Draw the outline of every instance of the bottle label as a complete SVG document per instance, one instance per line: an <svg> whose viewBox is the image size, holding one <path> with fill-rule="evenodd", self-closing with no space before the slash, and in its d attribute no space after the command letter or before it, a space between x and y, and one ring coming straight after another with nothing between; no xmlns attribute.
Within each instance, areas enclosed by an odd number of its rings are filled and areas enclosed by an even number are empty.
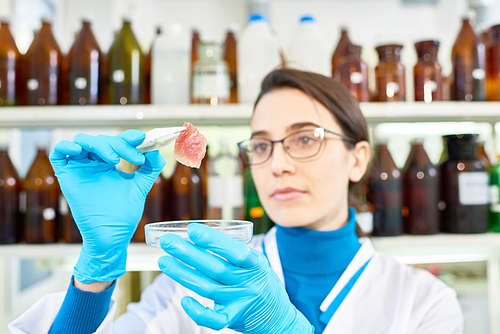
<svg viewBox="0 0 500 334"><path fill-rule="evenodd" d="M29 79L27 82L27 86L28 90L33 91L38 89L39 85L38 80L36 79Z"/></svg>
<svg viewBox="0 0 500 334"><path fill-rule="evenodd" d="M485 70L480 68L477 68L472 71L472 77L477 80L481 80L485 78Z"/></svg>
<svg viewBox="0 0 500 334"><path fill-rule="evenodd" d="M239 207L243 206L243 181L242 177L238 175L238 176L223 177L217 176L210 176L208 179L208 206L219 208L227 206L228 207Z"/></svg>
<svg viewBox="0 0 500 334"><path fill-rule="evenodd" d="M490 188L490 211L492 212L496 212L496 213L500 212L500 189L498 185L491 185Z"/></svg>
<svg viewBox="0 0 500 334"><path fill-rule="evenodd" d="M113 80L115 83L119 83L123 82L125 78L125 74L123 70L119 69L113 72Z"/></svg>
<svg viewBox="0 0 500 334"><path fill-rule="evenodd" d="M229 76L222 73L209 74L203 73L205 74L196 74L193 79L193 97L196 99L209 99L213 97L216 97L220 99L227 99L230 95L230 80Z"/></svg>
<svg viewBox="0 0 500 334"><path fill-rule="evenodd" d="M79 77L75 79L75 88L80 89L85 89L87 86L87 79L83 77Z"/></svg>
<svg viewBox="0 0 500 334"><path fill-rule="evenodd" d="M363 76L361 72L354 72L350 74L350 81L354 84L358 84L362 82L363 80Z"/></svg>
<svg viewBox="0 0 500 334"><path fill-rule="evenodd" d="M458 175L459 201L461 205L483 205L488 204L489 200L488 197L489 193L488 189L489 177L487 172L463 172Z"/></svg>

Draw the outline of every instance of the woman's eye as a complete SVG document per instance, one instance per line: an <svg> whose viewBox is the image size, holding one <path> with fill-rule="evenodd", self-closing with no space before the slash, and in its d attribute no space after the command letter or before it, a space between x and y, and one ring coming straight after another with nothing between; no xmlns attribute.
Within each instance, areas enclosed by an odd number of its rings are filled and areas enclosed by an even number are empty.
<svg viewBox="0 0 500 334"><path fill-rule="evenodd" d="M306 136L302 136L298 138L298 140L299 144L304 145L309 145L315 142L315 138L313 138Z"/></svg>
<svg viewBox="0 0 500 334"><path fill-rule="evenodd" d="M269 145L266 143L256 143L253 147L253 151L256 153L261 153L265 152L268 148Z"/></svg>

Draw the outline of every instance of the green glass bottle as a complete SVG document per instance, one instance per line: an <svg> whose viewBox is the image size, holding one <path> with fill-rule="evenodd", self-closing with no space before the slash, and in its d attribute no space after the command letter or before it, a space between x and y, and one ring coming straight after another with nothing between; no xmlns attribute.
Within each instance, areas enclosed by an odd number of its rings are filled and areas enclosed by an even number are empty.
<svg viewBox="0 0 500 334"><path fill-rule="evenodd" d="M489 229L494 232L500 232L500 162L491 168L490 181L490 203L488 213L488 217ZM500 160L500 155L498 157Z"/></svg>
<svg viewBox="0 0 500 334"><path fill-rule="evenodd" d="M144 102L144 57L140 46L136 39L132 30L130 20L124 18L122 29L118 34L109 51L108 56L108 91L110 104L140 104Z"/></svg>
<svg viewBox="0 0 500 334"><path fill-rule="evenodd" d="M270 219L265 212L263 208L259 198L251 175L250 168L245 168L243 172L244 183L245 213L245 219L253 222L254 226L253 228L253 232L255 235L265 233L269 231L273 227L274 223Z"/></svg>

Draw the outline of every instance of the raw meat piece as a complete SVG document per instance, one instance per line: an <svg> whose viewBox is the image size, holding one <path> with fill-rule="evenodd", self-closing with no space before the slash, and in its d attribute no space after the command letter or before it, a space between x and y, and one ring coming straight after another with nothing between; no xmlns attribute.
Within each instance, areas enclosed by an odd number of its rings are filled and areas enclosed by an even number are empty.
<svg viewBox="0 0 500 334"><path fill-rule="evenodd" d="M179 162L187 166L192 167L199 168L202 160L206 153L207 140L191 123L185 122L184 124L185 130L181 132L175 142L174 151L174 158Z"/></svg>

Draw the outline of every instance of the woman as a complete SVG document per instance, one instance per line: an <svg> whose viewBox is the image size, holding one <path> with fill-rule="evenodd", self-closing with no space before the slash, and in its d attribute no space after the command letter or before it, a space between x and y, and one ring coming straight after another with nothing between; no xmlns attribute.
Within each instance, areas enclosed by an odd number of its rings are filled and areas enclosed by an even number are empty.
<svg viewBox="0 0 500 334"><path fill-rule="evenodd" d="M240 144L241 156L249 164L262 204L277 226L264 236L255 236L249 247L205 226L194 224L188 229L191 243L171 234L161 237L161 247L171 255L160 258L159 267L167 275L161 275L144 291L140 302L129 306L128 311L113 324L114 302L110 302L115 280L124 274L127 246L141 216L146 194L165 163L157 151L142 155L135 147L143 141L144 133L131 129L115 137L77 135L73 142L59 142L51 154L52 164L84 240L81 254L74 271L74 277L66 294L49 295L9 326L12 330L61 333L211 333L217 330L227 333L241 332L246 333L462 333L463 319L455 292L426 271L411 268L375 251L369 239L357 237L355 233L355 211L348 207L349 184L360 180L365 173L370 155L366 124L356 101L340 83L318 74L286 69L271 72L264 80L251 122L252 138ZM120 157L143 167L134 174L123 174L114 168Z"/></svg>

